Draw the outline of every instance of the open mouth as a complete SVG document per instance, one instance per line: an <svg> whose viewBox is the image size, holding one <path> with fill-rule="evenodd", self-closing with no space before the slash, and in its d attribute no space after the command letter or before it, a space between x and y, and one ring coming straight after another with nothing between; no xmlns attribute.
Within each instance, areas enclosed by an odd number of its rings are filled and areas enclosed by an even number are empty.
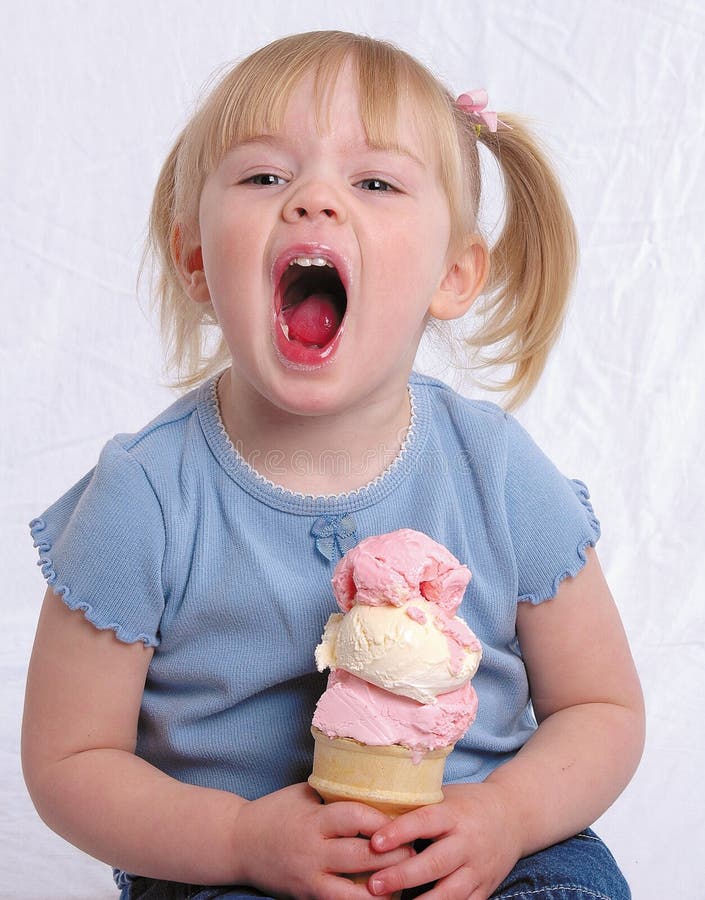
<svg viewBox="0 0 705 900"><path fill-rule="evenodd" d="M313 361L326 355L340 333L347 306L347 292L337 268L331 259L322 255L300 255L291 259L279 279L277 303L278 345L285 356L295 362Z"/></svg>

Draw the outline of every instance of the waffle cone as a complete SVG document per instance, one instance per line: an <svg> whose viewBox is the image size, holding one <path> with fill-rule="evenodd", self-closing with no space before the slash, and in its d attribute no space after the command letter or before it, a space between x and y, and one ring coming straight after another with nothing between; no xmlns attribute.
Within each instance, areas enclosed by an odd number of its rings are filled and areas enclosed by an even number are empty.
<svg viewBox="0 0 705 900"><path fill-rule="evenodd" d="M427 752L420 758L412 750L399 745L371 746L346 738L330 738L315 727L311 729L315 741L313 771L308 781L326 803L343 800L352 800L365 803L378 809L393 818L418 807L443 801L442 785L445 762L454 745ZM346 876L356 884L367 884L369 872ZM392 896L392 900L402 897L399 891Z"/></svg>
<svg viewBox="0 0 705 900"><path fill-rule="evenodd" d="M413 751L400 745L370 746L345 738L330 738L317 729L311 728L315 741L313 770L308 782L325 801L350 800L366 803L393 817L421 806L437 803L443 800L442 785L445 761L453 745L424 753L421 757Z"/></svg>

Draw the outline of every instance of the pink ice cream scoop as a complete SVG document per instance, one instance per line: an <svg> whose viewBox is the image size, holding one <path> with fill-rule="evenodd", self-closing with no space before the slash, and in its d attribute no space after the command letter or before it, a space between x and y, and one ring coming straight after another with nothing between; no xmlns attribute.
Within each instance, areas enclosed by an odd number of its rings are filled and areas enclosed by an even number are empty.
<svg viewBox="0 0 705 900"><path fill-rule="evenodd" d="M329 677L328 687L320 699L314 715L312 724L329 737L347 737L370 746L401 745L415 751L425 752L456 743L474 721L478 705L476 693L469 681L459 688L439 696L434 704L422 704L405 696L398 695L373 685L341 669L336 669Z"/></svg>
<svg viewBox="0 0 705 900"><path fill-rule="evenodd" d="M447 613L454 613L460 604L471 575L467 567L463 565L445 548L423 533L409 529L402 529L395 532L367 538L346 554L336 567L332 580L333 590L340 608L346 613L355 603L375 606L389 604L397 607L409 600L422 598L435 603Z"/></svg>
<svg viewBox="0 0 705 900"><path fill-rule="evenodd" d="M419 531L404 529L368 538L347 553L334 570L332 585L341 613L331 614L316 653L317 668L331 670L328 685L317 706L312 725L330 738L347 737L367 745L401 745L419 753L454 744L474 721L478 701L470 682L481 660L481 645L466 623L455 614L472 575L447 549Z"/></svg>

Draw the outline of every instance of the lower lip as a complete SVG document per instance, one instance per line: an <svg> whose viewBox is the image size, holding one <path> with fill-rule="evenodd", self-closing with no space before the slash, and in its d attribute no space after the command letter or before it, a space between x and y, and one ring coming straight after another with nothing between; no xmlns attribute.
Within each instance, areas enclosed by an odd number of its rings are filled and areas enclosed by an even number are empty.
<svg viewBox="0 0 705 900"><path fill-rule="evenodd" d="M333 339L323 347L307 347L300 343L289 340L282 329L281 325L276 318L273 326L275 347L279 356L283 363L289 366L308 370L320 368L329 364L333 359L340 344L344 328L344 319L339 326Z"/></svg>

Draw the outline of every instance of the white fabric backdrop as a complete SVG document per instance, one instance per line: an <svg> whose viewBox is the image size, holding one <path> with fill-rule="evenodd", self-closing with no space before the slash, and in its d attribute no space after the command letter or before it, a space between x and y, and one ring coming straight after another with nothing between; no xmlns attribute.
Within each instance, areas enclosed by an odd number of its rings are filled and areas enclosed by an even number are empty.
<svg viewBox="0 0 705 900"><path fill-rule="evenodd" d="M0 445L3 651L0 663L0 896L37 900L100 900L113 896L109 871L50 833L34 814L19 772L19 729L26 666L43 589L25 524L94 464L100 445L115 432L137 429L173 397L161 384L156 326L136 298L135 281L152 187L163 157L204 81L215 68L282 34L320 27L339 27L391 38L431 65L456 91L487 85L494 108L530 114L553 152L573 206L582 244L580 279L567 326L540 388L519 416L563 471L587 481L604 527L600 553L633 645L648 704L648 745L640 770L625 793L597 825L630 878L636 900L704 897L705 788L694 776L705 757L705 569L701 544L705 522L701 446L705 436L701 360L705 346L703 222L705 215L704 129L705 7L701 0L535 0L435 0L384 5L375 0L348 0L339 11L327 0L246 3L209 0L26 2L20 7L3 0L2 107L2 301L6 323L0 335L2 430Z"/></svg>

